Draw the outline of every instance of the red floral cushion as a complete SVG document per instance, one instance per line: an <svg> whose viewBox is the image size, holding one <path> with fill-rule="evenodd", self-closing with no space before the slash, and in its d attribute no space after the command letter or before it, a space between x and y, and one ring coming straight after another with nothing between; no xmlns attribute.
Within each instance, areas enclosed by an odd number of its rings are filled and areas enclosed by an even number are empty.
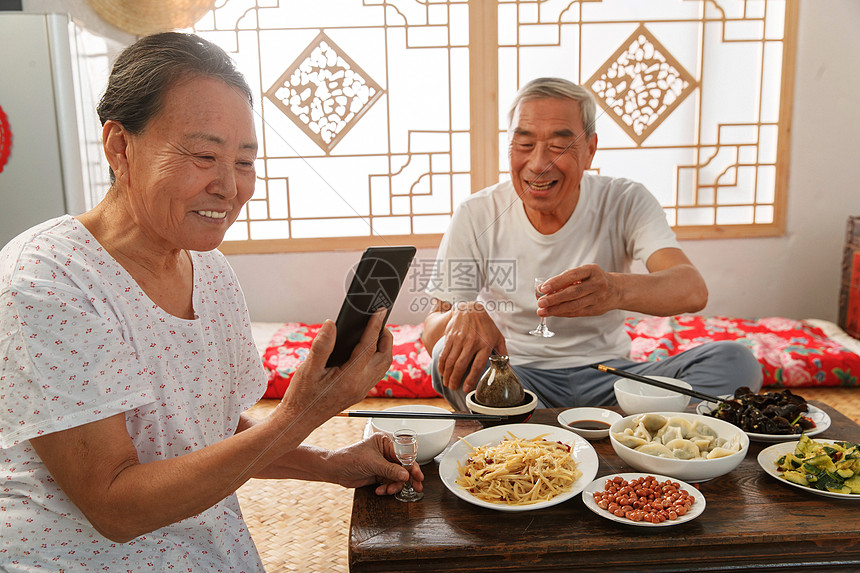
<svg viewBox="0 0 860 573"><path fill-rule="evenodd" d="M656 361L713 340L735 340L748 346L762 365L765 386L799 387L810 386L860 386L860 356L827 337L820 329L801 321L775 317L752 320L694 315L681 315L672 317L627 318L626 329L632 340L631 357L637 361ZM383 379L368 393L368 397L392 397L425 398L438 396L432 388L429 371L431 359L420 340L423 325L388 325L394 336L393 363ZM273 336L262 358L269 380L265 398L282 398L294 372L305 358L321 324L285 323Z"/></svg>
<svg viewBox="0 0 860 573"><path fill-rule="evenodd" d="M391 367L380 382L368 393L368 397L426 398L439 396L432 388L429 370L431 359L420 339L423 329L423 325L387 325L394 337L393 360ZM282 398L293 374L306 357L312 342L322 324L286 323L274 334L263 355L264 366L268 375L268 386L264 398Z"/></svg>
<svg viewBox="0 0 860 573"><path fill-rule="evenodd" d="M776 317L751 320L721 317L706 317L695 315L683 315L670 317L629 318L626 323L627 332L632 338L631 358L637 361L656 361L710 341L719 340L734 340L746 344L762 365L765 386L800 387L807 386L856 386L860 375L860 356L830 339L820 330L801 321Z"/></svg>

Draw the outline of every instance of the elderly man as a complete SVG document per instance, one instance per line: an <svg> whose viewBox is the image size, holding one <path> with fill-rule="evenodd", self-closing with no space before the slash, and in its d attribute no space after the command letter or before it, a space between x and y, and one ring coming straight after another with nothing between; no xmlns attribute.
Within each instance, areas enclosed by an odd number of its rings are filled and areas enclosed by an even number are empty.
<svg viewBox="0 0 860 573"><path fill-rule="evenodd" d="M680 247L657 201L642 185L629 180L588 174L597 149L594 100L583 87L559 78L539 78L525 85L516 95L509 114L509 150L511 179L471 195L458 207L439 248L437 260L427 291L438 301L425 320L424 343L433 356L433 387L458 409L465 409L465 394L474 389L491 353L506 354L524 386L539 396L539 407L615 404L611 376L588 367L599 363L645 375L660 375L684 379L696 389L713 394L731 393L736 387L747 386L756 391L762 386L760 365L746 347L730 341L707 344L655 363L635 363L629 360L630 340L623 328L626 312L665 316L702 310L709 294L703 278ZM546 318L553 337L532 335L539 318ZM643 261L648 274L630 272L634 260ZM540 298L536 299L535 277L548 277L538 285Z"/></svg>

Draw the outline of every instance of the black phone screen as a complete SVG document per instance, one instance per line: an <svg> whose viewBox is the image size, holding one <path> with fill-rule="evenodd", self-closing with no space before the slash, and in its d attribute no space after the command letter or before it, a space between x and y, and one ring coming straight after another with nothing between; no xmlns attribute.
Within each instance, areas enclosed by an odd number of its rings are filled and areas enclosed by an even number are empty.
<svg viewBox="0 0 860 573"><path fill-rule="evenodd" d="M335 346L327 362L327 367L340 366L348 360L354 348L358 343L372 314L381 307L387 307L386 322L406 276L416 251L415 246L393 246L389 247L371 247L365 250L356 268L336 321L337 335Z"/></svg>

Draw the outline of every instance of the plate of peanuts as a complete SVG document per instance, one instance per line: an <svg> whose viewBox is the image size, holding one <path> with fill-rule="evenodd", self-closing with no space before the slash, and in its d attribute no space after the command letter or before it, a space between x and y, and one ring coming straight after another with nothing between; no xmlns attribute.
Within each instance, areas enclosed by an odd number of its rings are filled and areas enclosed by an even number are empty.
<svg viewBox="0 0 860 573"><path fill-rule="evenodd" d="M582 500L589 509L598 515L626 525L653 527L676 525L690 521L701 515L706 505L704 496L693 486L685 482L661 475L640 473L620 473L597 478L582 491Z"/></svg>

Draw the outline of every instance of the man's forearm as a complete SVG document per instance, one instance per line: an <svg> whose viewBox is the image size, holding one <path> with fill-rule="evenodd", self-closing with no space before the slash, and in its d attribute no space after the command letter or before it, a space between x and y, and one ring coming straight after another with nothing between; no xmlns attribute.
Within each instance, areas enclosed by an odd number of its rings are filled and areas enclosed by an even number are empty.
<svg viewBox="0 0 860 573"><path fill-rule="evenodd" d="M444 336L445 329L451 317L451 309L446 310L437 310L430 313L424 320L424 327L422 335L422 341L427 351L431 356L436 343Z"/></svg>
<svg viewBox="0 0 860 573"><path fill-rule="evenodd" d="M428 353L432 356L433 349L438 341L445 335L446 329L453 315L453 307L451 303L443 300L437 300L436 308L425 318L422 337L422 341Z"/></svg>
<svg viewBox="0 0 860 573"><path fill-rule="evenodd" d="M685 313L696 312L704 308L708 299L708 290L699 272L691 265L679 265L664 270L648 274L620 274L614 276L623 283L622 310L657 316L669 316Z"/></svg>

